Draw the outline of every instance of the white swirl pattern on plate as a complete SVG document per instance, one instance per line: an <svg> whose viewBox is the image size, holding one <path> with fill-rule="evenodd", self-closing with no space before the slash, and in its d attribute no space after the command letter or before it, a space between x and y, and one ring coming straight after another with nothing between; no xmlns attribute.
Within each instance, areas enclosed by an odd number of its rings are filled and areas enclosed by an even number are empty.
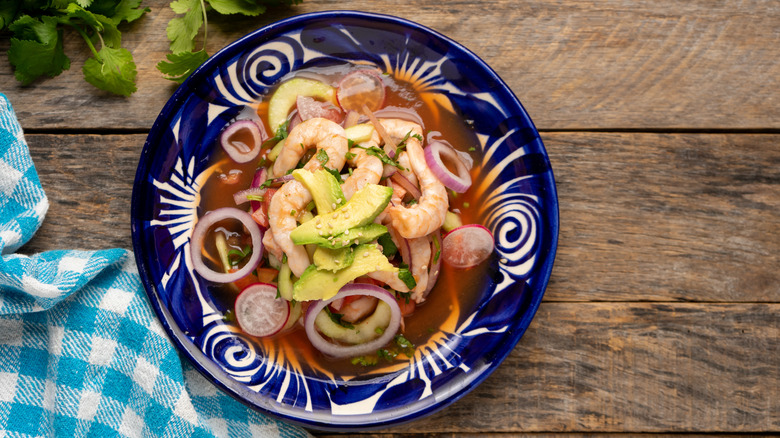
<svg viewBox="0 0 780 438"><path fill-rule="evenodd" d="M194 273L189 248L189 238L196 222L200 187L208 174L205 170L194 178L183 177L185 173L192 175L194 160L189 160L187 173L183 171L183 164L180 157L175 170L167 182L153 181L160 191L168 193L167 197L160 196L159 202L170 207L158 212L152 226L165 228L170 233L178 254L159 286L167 288L167 278L183 264L191 277L201 306L204 325L203 332L191 338L205 355L221 366L228 375L256 391L268 391L279 404L288 399L305 400L304 410L312 411L312 398L305 374L274 352L260 349L234 325L226 322L204 294L202 281ZM480 182L477 191L484 192L492 188L481 209L486 225L495 235L502 280L494 289L488 301L517 281L525 281L537 260L536 253L540 236L540 212L536 197L514 192L513 187L527 176L523 176L496 186L502 171L526 152L524 148L518 148L497 163L491 163L491 170ZM395 386L416 379L425 383L419 399L433 395L431 381L446 370L458 368L467 374L472 370L462 362L458 351L463 339L504 332L507 325L492 326L484 324L477 316L484 305L466 317L453 333L444 333L425 345L419 346L409 364L396 371L383 388L362 399L342 404L330 399L332 414L371 414L383 395ZM290 70L299 65L327 55L306 48L301 42L301 34L297 33L266 44L226 66L212 76L212 80L224 102L237 106L251 104ZM504 109L487 93L470 94L457 88L455 84L441 79L441 67L446 60L430 61L412 60L408 54L400 53L393 57L383 54L386 69L405 79L422 84L426 90L447 95L459 95L482 100L496 108L497 112L505 114ZM484 160L489 162L512 131L497 139L478 132ZM210 103L209 122L228 107ZM259 75L260 64L271 66ZM336 378L330 377L333 387L340 385ZM172 132L175 138L179 139L180 132ZM173 128L177 131L180 126L177 122Z"/></svg>

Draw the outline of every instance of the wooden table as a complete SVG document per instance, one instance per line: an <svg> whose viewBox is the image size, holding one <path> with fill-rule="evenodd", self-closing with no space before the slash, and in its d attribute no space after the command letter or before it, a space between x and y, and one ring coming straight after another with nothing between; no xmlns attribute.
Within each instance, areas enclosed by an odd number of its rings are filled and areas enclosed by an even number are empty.
<svg viewBox="0 0 780 438"><path fill-rule="evenodd" d="M368 434L376 436L505 436L523 433L575 436L586 433L779 433L780 425L780 3L773 1L545 1L526 3L506 0L472 1L423 0L418 2L305 0L300 5L251 19L211 18L208 46L211 53L247 32L278 19L300 13L337 8L391 13L419 22L456 39L488 62L517 94L536 123L548 151L558 184L561 226L557 260L545 298L529 330L505 362L482 385L444 411L414 423ZM22 253L62 248L130 247L129 206L133 179L145 135L175 86L160 77L154 66L168 50L164 30L172 14L163 0L143 0L153 11L125 29L124 41L138 62L138 92L130 98L114 98L83 82L80 70L88 51L76 34L67 34L66 50L74 59L70 72L23 88L15 82L5 56L0 63L0 88L14 103L51 205L45 224ZM9 43L3 37L0 46L4 55Z"/></svg>

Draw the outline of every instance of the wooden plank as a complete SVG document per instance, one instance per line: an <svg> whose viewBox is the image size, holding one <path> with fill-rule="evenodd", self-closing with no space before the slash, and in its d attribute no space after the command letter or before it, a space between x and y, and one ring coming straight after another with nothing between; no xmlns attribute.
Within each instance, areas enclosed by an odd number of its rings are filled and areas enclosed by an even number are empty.
<svg viewBox="0 0 780 438"><path fill-rule="evenodd" d="M319 438L342 438L346 436L358 436L362 438L435 438L439 437L456 438L506 438L510 437L515 438L592 438L593 434L585 433L531 433L527 432L519 433L514 432L510 433L420 433L413 432L401 433L366 432L334 433L326 433L315 431L310 431L315 436ZM677 433L665 433L661 434L653 434L652 438L712 438L713 434ZM648 434L634 433L610 433L609 438L647 438ZM742 438L755 435L735 434L718 434L717 438Z"/></svg>
<svg viewBox="0 0 780 438"><path fill-rule="evenodd" d="M546 301L671 301L780 302L780 209L780 135L722 135L610 133L548 133L543 135L557 179L561 218L560 244ZM46 221L32 241L21 250L27 253L60 248L97 249L111 247L130 248L129 211L133 179L145 136L139 135L28 135L32 155L51 204Z"/></svg>
<svg viewBox="0 0 780 438"><path fill-rule="evenodd" d="M731 432L764 434L780 432L780 305L656 303L554 303L544 302L523 338L504 363L473 392L431 417L380 432L398 434L423 433L452 434L551 432L616 433L625 432L648 433L688 432L709 433Z"/></svg>
<svg viewBox="0 0 780 438"><path fill-rule="evenodd" d="M419 22L461 42L489 63L517 94L541 129L780 129L780 101L776 98L780 83L780 3L759 0L711 2L707 1L683 2L664 0L634 4L615 0L600 2L553 1L520 3L509 0L487 0L483 2L424 0L391 7L383 0L343 0L338 8L390 13ZM108 96L82 81L80 68L89 51L74 32L66 32L66 50L73 61L71 70L56 78L43 80L29 87L18 86L5 56L0 57L0 87L16 106L25 129L148 129L175 87L161 77L154 67L168 51L164 28L173 16L165 0L144 0L153 12L125 28L123 44L133 52L138 66L138 92L130 99ZM298 6L280 9L256 18L211 17L208 44L211 53L242 35L275 20L301 13L333 9L334 3L324 0L305 0ZM0 39L0 53L6 53L10 40Z"/></svg>
<svg viewBox="0 0 780 438"><path fill-rule="evenodd" d="M780 169L779 135L693 135L544 133L542 137L548 149L558 188L561 226L559 249L547 300L649 300L718 301L780 301Z"/></svg>

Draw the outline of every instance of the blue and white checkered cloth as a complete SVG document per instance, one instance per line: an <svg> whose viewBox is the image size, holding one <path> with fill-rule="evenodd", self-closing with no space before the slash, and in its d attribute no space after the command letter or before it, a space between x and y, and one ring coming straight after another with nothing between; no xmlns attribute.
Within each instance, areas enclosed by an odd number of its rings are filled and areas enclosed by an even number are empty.
<svg viewBox="0 0 780 438"><path fill-rule="evenodd" d="M14 253L32 237L44 219L48 204L13 109L5 96L0 94L0 309L0 436L113 437L303 437L309 435L301 429L269 418L241 404L217 389L180 357L152 312L142 287L131 252L121 249L94 251L51 251L31 256Z"/></svg>

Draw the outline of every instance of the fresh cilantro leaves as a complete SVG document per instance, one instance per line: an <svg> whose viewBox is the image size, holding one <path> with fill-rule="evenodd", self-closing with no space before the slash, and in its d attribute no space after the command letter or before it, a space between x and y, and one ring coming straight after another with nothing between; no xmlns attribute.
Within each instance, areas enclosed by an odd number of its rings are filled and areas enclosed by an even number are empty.
<svg viewBox="0 0 780 438"><path fill-rule="evenodd" d="M409 268L404 262L399 267L398 277L410 290L416 288L416 281Z"/></svg>
<svg viewBox="0 0 780 438"><path fill-rule="evenodd" d="M397 161L392 158L390 158L384 150L378 147L374 146L369 147L365 147L357 145L354 145L354 147L364 149L368 155L374 156L380 159L381 162L385 164L391 165L401 170L408 170L400 165Z"/></svg>
<svg viewBox="0 0 780 438"><path fill-rule="evenodd" d="M157 64L158 69L166 79L181 83L201 64L209 57L205 49L208 32L208 12L212 11L222 15L238 14L248 16L256 16L265 12L267 0L176 0L170 3L170 7L178 16L170 20L166 29L166 33L169 40L171 53L166 56L167 61L162 61ZM195 38L203 28L203 45L201 50L195 51ZM282 0L272 3L277 4L298 4L301 0Z"/></svg>
<svg viewBox="0 0 780 438"><path fill-rule="evenodd" d="M70 68L70 60L63 50L63 35L65 30L72 29L82 37L92 53L92 57L88 58L82 68L86 81L100 89L119 95L128 96L135 92L136 67L131 52L121 47L121 33L117 26L121 23L134 21L150 10L140 7L141 0L56 0L48 1L0 2L0 30L7 28L13 35L8 53L10 63L14 66L15 78L26 86L42 76L55 77Z"/></svg>

